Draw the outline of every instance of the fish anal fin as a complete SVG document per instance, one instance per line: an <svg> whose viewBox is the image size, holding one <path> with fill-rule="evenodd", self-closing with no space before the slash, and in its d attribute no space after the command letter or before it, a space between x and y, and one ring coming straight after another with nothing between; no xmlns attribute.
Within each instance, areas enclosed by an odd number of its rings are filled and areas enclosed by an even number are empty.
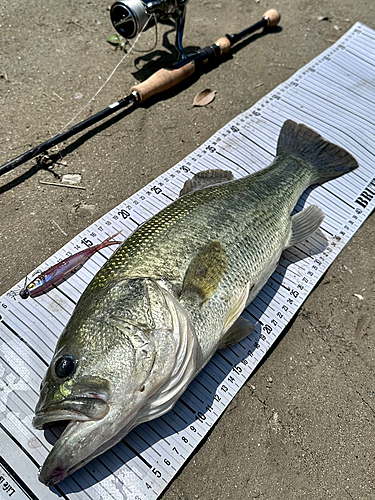
<svg viewBox="0 0 375 500"><path fill-rule="evenodd" d="M222 184L223 183L228 182L234 179L232 172L225 170L215 169L208 170L196 173L192 178L187 180L184 185L179 195L180 197L185 195L212 185Z"/></svg>
<svg viewBox="0 0 375 500"><path fill-rule="evenodd" d="M228 330L225 334L220 343L218 349L222 349L236 344L245 338L249 335L255 330L255 326L250 323L247 319L242 316L240 316Z"/></svg>
<svg viewBox="0 0 375 500"><path fill-rule="evenodd" d="M228 263L228 258L224 248L219 241L211 241L203 247L193 259L189 266L185 276L181 293L181 297L185 297L193 295L198 296L202 302L208 300L216 290L226 271Z"/></svg>
<svg viewBox="0 0 375 500"><path fill-rule="evenodd" d="M291 217L292 229L291 237L286 247L290 247L297 244L306 239L319 227L324 218L324 214L322 210L315 205L312 205Z"/></svg>

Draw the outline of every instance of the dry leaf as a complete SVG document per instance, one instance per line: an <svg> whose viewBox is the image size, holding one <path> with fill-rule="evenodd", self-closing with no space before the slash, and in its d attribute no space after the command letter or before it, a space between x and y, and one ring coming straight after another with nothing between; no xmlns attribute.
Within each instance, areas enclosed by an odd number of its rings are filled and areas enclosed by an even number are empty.
<svg viewBox="0 0 375 500"><path fill-rule="evenodd" d="M213 91L210 89L205 89L197 94L194 99L193 104L195 106L205 106L213 101L217 92L218 91Z"/></svg>

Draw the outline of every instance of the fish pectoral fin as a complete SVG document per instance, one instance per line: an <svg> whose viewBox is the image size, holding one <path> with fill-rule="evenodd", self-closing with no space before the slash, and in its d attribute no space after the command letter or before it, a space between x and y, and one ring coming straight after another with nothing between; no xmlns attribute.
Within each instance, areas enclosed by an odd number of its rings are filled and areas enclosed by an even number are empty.
<svg viewBox="0 0 375 500"><path fill-rule="evenodd" d="M186 273L183 284L181 294L181 298L190 298L198 299L202 303L209 299L216 290L226 271L228 263L228 258L225 250L222 244L218 241L211 241L203 247L193 259L190 264Z"/></svg>
<svg viewBox="0 0 375 500"><path fill-rule="evenodd" d="M218 169L212 169L196 173L192 178L187 180L184 185L179 195L180 197L185 195L212 185L222 184L222 183L230 181L234 179L232 172L224 170Z"/></svg>
<svg viewBox="0 0 375 500"><path fill-rule="evenodd" d="M217 349L222 349L236 344L245 338L249 335L255 330L255 326L251 324L248 320L241 316L235 321L235 322L228 330L222 339Z"/></svg>
<svg viewBox="0 0 375 500"><path fill-rule="evenodd" d="M249 335L255 328L248 320L240 316L247 304L249 296L249 294L253 288L250 281L244 288L232 307L225 322L220 342L218 348L219 349L233 345Z"/></svg>
<svg viewBox="0 0 375 500"><path fill-rule="evenodd" d="M312 205L291 217L292 227L292 231L290 239L286 247L290 247L308 238L320 225L324 218L324 214L322 210L315 205Z"/></svg>

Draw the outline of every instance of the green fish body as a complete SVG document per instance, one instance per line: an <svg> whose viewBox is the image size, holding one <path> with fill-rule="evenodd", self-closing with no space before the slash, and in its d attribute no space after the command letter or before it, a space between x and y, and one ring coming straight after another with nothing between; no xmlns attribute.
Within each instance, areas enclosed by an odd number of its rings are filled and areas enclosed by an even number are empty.
<svg viewBox="0 0 375 500"><path fill-rule="evenodd" d="M180 198L153 217L128 238L98 273L82 296L65 330L59 340L55 354L42 385L40 398L33 423L39 429L63 419L71 422L55 445L42 468L39 479L46 484L56 483L117 442L139 423L156 418L172 408L189 383L219 349L237 342L249 335L254 327L240 316L245 307L254 299L275 269L284 249L305 239L318 228L324 217L319 207L311 206L291 217L291 213L304 189L314 184L319 184L351 171L358 166L354 158L345 150L324 140L313 130L288 120L282 127L275 160L269 167L235 181L229 172L211 170L198 174L184 186Z"/></svg>

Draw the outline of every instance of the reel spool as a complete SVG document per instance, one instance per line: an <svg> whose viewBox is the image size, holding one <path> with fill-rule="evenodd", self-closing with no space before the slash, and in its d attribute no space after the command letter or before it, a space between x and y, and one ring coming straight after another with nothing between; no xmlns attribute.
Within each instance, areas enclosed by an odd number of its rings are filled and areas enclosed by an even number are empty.
<svg viewBox="0 0 375 500"><path fill-rule="evenodd" d="M186 58L184 50L182 46L182 40L185 21L187 0L152 0L148 2L144 0L118 0L111 6L110 15L112 23L117 32L125 39L131 39L137 36L144 28L147 23L147 30L159 20L164 20L171 19L176 22L176 40L175 44L178 55L178 61Z"/></svg>

